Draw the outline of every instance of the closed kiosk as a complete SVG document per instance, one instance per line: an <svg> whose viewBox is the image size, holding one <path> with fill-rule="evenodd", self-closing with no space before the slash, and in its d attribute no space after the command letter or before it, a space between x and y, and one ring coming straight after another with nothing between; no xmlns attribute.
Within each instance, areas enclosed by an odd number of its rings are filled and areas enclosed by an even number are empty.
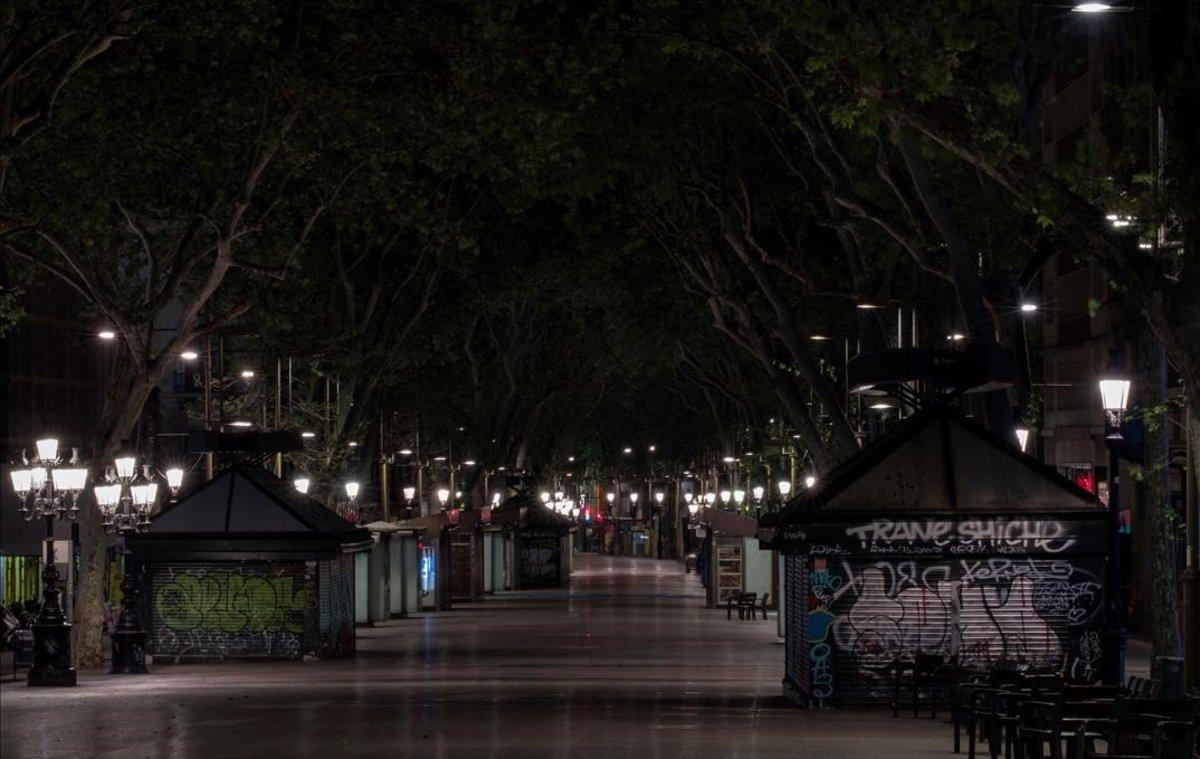
<svg viewBox="0 0 1200 759"><path fill-rule="evenodd" d="M842 464L779 512L760 519L760 539L784 554L785 695L811 706L890 700L894 664L925 652L972 669L985 670L1002 660L1062 672L1078 682L1097 682L1102 667L1105 608L1106 509L1096 498L952 409L940 408L919 412L882 439Z"/></svg>
<svg viewBox="0 0 1200 759"><path fill-rule="evenodd" d="M181 662L239 659L297 659L308 656L324 658L350 656L355 653L355 555L371 547L370 533L347 521L262 468L251 464L236 464L153 518L150 532L127 537L142 593L140 613L148 632L148 651L162 659Z"/></svg>
<svg viewBox="0 0 1200 759"><path fill-rule="evenodd" d="M572 556L572 534L574 527L572 521L554 511L547 505L528 495L523 494L511 498L498 506L491 514L491 524L495 527L505 527L511 535L514 556L515 588L522 589L563 587L569 584Z"/></svg>

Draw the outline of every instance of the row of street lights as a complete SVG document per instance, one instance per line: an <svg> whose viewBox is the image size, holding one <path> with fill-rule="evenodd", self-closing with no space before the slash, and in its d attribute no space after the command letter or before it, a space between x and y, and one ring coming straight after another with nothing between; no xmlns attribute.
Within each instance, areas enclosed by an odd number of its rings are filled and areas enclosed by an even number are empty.
<svg viewBox="0 0 1200 759"><path fill-rule="evenodd" d="M42 602L33 625L33 661L26 681L32 686L75 686L76 674L71 664L70 638L72 625L66 621L61 601L60 576L55 560L53 526L54 520L75 521L80 515L80 501L86 489L89 471L80 461L77 449L73 449L70 460L62 460L58 439L45 437L36 442L37 455L32 460L22 453L23 466L10 471L11 482L18 499L18 512L27 522L40 517L46 521L46 536L43 543ZM144 466L139 477L134 456L121 456L115 460L103 483L92 487L95 501L103 516L106 531L124 535L133 531L146 532L158 497L158 484L152 477L149 465ZM144 662L145 634L137 618L136 603L137 589L126 547L122 613L112 637L112 673L144 673ZM177 494L182 484L184 470L172 467L165 474L171 493Z"/></svg>

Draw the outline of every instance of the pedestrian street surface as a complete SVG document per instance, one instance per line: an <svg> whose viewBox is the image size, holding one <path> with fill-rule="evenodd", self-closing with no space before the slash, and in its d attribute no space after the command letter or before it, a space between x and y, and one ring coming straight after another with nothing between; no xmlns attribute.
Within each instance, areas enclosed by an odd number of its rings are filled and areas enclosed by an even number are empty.
<svg viewBox="0 0 1200 759"><path fill-rule="evenodd" d="M843 757L952 757L950 728L943 720L893 718L889 709L804 711L780 697L783 650L774 621L726 621L725 612L704 608L701 584L677 562L583 554L577 556L570 589L505 593L443 612L416 616L358 630L358 655L354 659L314 662L154 666L150 676L115 677L99 671L82 672L76 689L30 689L5 677L0 689L0 755L7 759L44 756L281 757L399 756L430 757L715 757L738 756Z"/></svg>

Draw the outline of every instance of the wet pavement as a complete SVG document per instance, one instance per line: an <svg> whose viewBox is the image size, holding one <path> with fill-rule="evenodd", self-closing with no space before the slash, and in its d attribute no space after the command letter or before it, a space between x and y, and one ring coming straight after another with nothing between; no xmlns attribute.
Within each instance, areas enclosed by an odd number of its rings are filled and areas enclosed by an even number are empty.
<svg viewBox="0 0 1200 759"><path fill-rule="evenodd" d="M70 756L298 756L659 757L698 756L909 757L951 756L949 726L940 721L891 718L889 710L808 712L792 707L779 696L783 652L774 621L726 621L724 612L704 608L700 583L676 562L579 555L570 590L506 593L441 613L416 616L358 630L358 657L348 661L158 666L146 677L111 677L99 672L82 672L76 689L40 690L9 682L0 685L0 754L4 757Z"/></svg>

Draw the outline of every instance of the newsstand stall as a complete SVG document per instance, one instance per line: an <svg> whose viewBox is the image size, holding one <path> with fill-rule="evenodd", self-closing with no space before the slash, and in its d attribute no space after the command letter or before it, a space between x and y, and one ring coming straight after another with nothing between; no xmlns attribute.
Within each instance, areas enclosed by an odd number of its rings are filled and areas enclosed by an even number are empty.
<svg viewBox="0 0 1200 759"><path fill-rule="evenodd" d="M757 538L758 522L752 517L713 507L705 507L697 513L696 521L704 533L702 546L706 559L702 564L707 606L715 607L740 594L754 592L760 599L772 592L773 578L772 551L762 549Z"/></svg>
<svg viewBox="0 0 1200 759"><path fill-rule="evenodd" d="M363 526L370 531L373 544L369 554L361 554L358 561L361 565L363 556L367 556L365 573L356 577L356 624L372 624L419 611L419 544L422 530L401 527L398 523L376 521Z"/></svg>
<svg viewBox="0 0 1200 759"><path fill-rule="evenodd" d="M1056 670L1079 682L1096 682L1102 669L1105 611L1106 509L1096 498L957 412L940 408L917 413L888 435L826 475L818 485L793 500L785 510L761 518L760 538L784 554L785 696L811 706L890 700L894 663L911 660L916 653L931 654L970 669L986 670L1001 660Z"/></svg>
<svg viewBox="0 0 1200 759"><path fill-rule="evenodd" d="M450 589L452 599L456 601L475 601L484 595L484 512L472 509L447 511L450 526L448 536L450 547Z"/></svg>
<svg viewBox="0 0 1200 759"><path fill-rule="evenodd" d="M150 532L127 536L134 568L141 580L141 618L148 621L148 651L169 661L257 660L343 657L355 654L354 609L354 556L371 548L370 535L257 465L236 464L153 518Z"/></svg>
<svg viewBox="0 0 1200 759"><path fill-rule="evenodd" d="M509 499L492 511L491 521L494 526L505 526L510 532L514 557L515 587L521 589L563 587L569 584L573 553L572 544L573 523L529 495L518 495Z"/></svg>
<svg viewBox="0 0 1200 759"><path fill-rule="evenodd" d="M416 531L417 537L416 553L417 561L417 592L416 605L418 611L437 611L451 608L450 582L449 571L451 564L450 520L444 512L405 520L397 524L399 528Z"/></svg>

